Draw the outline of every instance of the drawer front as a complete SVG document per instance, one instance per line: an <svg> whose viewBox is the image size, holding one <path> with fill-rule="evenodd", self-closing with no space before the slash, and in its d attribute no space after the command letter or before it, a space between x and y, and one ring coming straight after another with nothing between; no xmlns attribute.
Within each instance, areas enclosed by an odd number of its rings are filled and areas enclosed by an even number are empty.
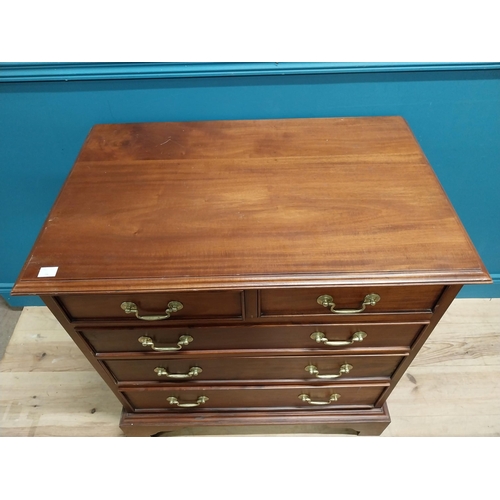
<svg viewBox="0 0 500 500"><path fill-rule="evenodd" d="M268 380L330 381L335 380L342 381L368 377L381 378L389 378L403 359L402 355L386 355L362 356L293 356L263 357L203 357L187 359L127 360L113 360L103 361L118 382L132 382L185 383L205 380L216 381L224 381L243 380L247 381Z"/></svg>
<svg viewBox="0 0 500 500"><path fill-rule="evenodd" d="M278 409L299 409L315 410L340 408L348 406L357 407L372 407L387 387L383 385L353 385L347 386L331 385L319 387L307 385L303 386L271 387L267 386L257 387L223 387L219 388L207 387L181 387L143 388L127 389L123 393L136 411L149 411L168 410L174 412L201 412L205 409L255 409L259 408Z"/></svg>
<svg viewBox="0 0 500 500"><path fill-rule="evenodd" d="M347 315L364 315L378 313L421 311L430 311L437 302L443 290L443 286L399 286L383 287L375 286L365 287L343 287L308 289L277 289L261 290L259 294L260 302L260 317L275 316L327 315L333 318ZM318 302L319 297L323 298L322 303Z"/></svg>
<svg viewBox="0 0 500 500"><path fill-rule="evenodd" d="M243 319L243 293L239 291L210 291L206 292L192 292L141 294L136 293L115 295L72 295L62 296L57 299L67 313L70 319L75 321L85 319L116 320L134 321L146 324L158 323L165 324L180 320L203 319Z"/></svg>
<svg viewBox="0 0 500 500"><path fill-rule="evenodd" d="M89 328L78 331L91 346L95 352L103 353L112 352L139 352L174 353L184 351L229 349L325 349L329 350L398 347L409 349L424 325L417 323L400 324L354 324L336 325L276 326L174 328L120 328L110 329Z"/></svg>

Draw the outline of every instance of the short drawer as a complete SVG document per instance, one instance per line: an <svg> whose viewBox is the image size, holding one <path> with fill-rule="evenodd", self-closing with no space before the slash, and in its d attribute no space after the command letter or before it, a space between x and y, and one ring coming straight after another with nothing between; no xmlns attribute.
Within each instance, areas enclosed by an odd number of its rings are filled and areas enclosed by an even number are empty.
<svg viewBox="0 0 500 500"><path fill-rule="evenodd" d="M263 349L325 349L330 350L398 347L409 349L425 324L415 323L387 324L369 324L364 324L284 326L213 327L173 328L89 328L78 330L96 353L120 352L154 352L160 354L202 350Z"/></svg>
<svg viewBox="0 0 500 500"><path fill-rule="evenodd" d="M69 295L57 297L59 302L71 320L75 321L85 319L112 320L121 320L141 322L145 324L159 323L164 324L179 320L206 319L242 319L243 313L243 293L239 291L209 291L205 292L188 292L144 294L134 293L130 294L92 295Z"/></svg>
<svg viewBox="0 0 500 500"><path fill-rule="evenodd" d="M349 315L364 315L378 313L429 311L434 307L443 291L443 286L390 286L350 287L283 289L262 289L259 294L260 316L296 316L327 315L334 318Z"/></svg>
<svg viewBox="0 0 500 500"><path fill-rule="evenodd" d="M172 358L149 360L112 360L102 361L118 382L139 382L182 383L206 380L215 381L232 381L239 380L252 381L269 380L312 381L351 380L361 378L370 378L389 379L403 359L401 355L360 355L356 356L280 356L224 357L224 358L209 356L188 359Z"/></svg>
<svg viewBox="0 0 500 500"><path fill-rule="evenodd" d="M186 412L193 411L198 412L207 409L259 409L266 408L271 410L284 409L294 409L315 410L351 407L372 408L387 386L379 385L331 385L318 387L306 385L300 386L245 386L212 388L214 387L189 387L133 388L124 390L123 393L136 411L159 411Z"/></svg>

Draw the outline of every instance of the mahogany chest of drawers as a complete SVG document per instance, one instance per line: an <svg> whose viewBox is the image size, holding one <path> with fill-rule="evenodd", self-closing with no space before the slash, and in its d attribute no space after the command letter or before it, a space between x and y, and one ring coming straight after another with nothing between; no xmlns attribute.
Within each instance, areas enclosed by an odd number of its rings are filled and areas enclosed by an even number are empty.
<svg viewBox="0 0 500 500"><path fill-rule="evenodd" d="M332 431L379 435L391 421L385 401L463 284L491 282L489 276L406 122L400 117L306 119L97 125L92 129L44 225L13 290L13 295L39 294L123 405L120 427L127 435L151 435L187 426L226 425L329 425Z"/></svg>

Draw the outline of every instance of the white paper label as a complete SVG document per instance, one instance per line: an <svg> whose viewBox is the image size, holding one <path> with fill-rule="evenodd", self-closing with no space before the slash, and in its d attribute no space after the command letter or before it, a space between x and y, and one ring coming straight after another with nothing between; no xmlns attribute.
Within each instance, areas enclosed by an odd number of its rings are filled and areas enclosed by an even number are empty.
<svg viewBox="0 0 500 500"><path fill-rule="evenodd" d="M55 277L57 273L58 269L58 267L41 267L39 273L38 272L38 277Z"/></svg>

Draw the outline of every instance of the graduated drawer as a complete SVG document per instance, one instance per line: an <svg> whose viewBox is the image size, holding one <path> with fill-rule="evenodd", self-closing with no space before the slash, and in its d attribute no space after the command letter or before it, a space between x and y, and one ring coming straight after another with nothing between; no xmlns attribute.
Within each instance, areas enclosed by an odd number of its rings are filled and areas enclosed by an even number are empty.
<svg viewBox="0 0 500 500"><path fill-rule="evenodd" d="M190 387L132 388L126 389L122 392L136 411L149 411L170 410L179 412L192 411L202 411L206 409L236 409L240 410L257 408L282 409L298 408L319 410L350 406L363 407L373 407L387 386L382 384L376 385L360 384L344 386L331 384L322 387L305 385L293 386L268 386L206 387Z"/></svg>
<svg viewBox="0 0 500 500"><path fill-rule="evenodd" d="M199 292L159 293L146 294L139 293L100 295L71 295L61 296L57 299L70 319L74 321L86 319L139 321L145 324L165 324L178 320L205 319L241 319L243 314L243 295L241 291L204 291ZM178 303L182 304L182 308L178 309ZM135 306L137 313L133 310Z"/></svg>
<svg viewBox="0 0 500 500"><path fill-rule="evenodd" d="M311 315L328 315L334 317L349 315L364 315L376 313L385 313L415 311L429 311L433 309L443 291L443 286L373 286L351 287L302 288L292 289L264 289L259 291L259 313L260 317ZM331 297L331 301L326 298L325 302L328 306L318 302L320 298ZM377 301L370 303L371 298ZM334 304L333 311L330 303Z"/></svg>
<svg viewBox="0 0 500 500"><path fill-rule="evenodd" d="M111 329L91 328L78 330L95 352L103 353L110 352L155 352L159 354L173 351L155 351L155 349L170 349L176 352L185 351L229 349L326 349L334 351L341 349L400 347L409 349L424 325L419 323L403 323L399 324L356 324L334 325L219 327L175 328L115 328Z"/></svg>
<svg viewBox="0 0 500 500"><path fill-rule="evenodd" d="M137 382L182 383L205 380L218 381L228 381L243 380L247 381L268 380L351 380L361 378L389 378L403 359L402 355L316 356L275 356L227 357L203 356L185 359L173 358L146 360L110 360L102 361L118 382Z"/></svg>

